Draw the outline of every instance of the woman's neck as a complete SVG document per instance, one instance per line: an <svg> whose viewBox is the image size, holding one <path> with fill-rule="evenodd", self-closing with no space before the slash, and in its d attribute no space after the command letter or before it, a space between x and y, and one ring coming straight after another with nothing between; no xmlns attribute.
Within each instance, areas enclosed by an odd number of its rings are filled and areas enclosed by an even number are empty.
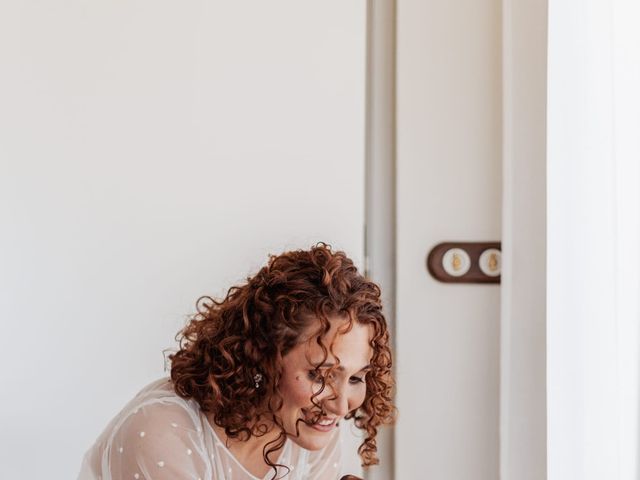
<svg viewBox="0 0 640 480"><path fill-rule="evenodd" d="M277 439L281 431L277 428L272 428L267 434L260 436L256 436L252 435L249 439L245 440L230 438L226 435L224 428L214 423L212 418L209 418L209 422L220 440L234 457L249 473L258 478L262 478L273 468L265 462L263 455L264 447L269 443ZM270 461L275 462L279 457L284 445L278 449L269 454Z"/></svg>

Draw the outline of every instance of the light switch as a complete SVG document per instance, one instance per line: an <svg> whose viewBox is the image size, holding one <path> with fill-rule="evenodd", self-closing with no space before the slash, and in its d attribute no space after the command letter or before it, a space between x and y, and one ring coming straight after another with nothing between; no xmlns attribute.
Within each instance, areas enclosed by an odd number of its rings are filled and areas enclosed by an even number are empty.
<svg viewBox="0 0 640 480"><path fill-rule="evenodd" d="M501 242L443 242L433 247L427 257L427 268L431 275L439 281L447 283L500 283L501 267Z"/></svg>

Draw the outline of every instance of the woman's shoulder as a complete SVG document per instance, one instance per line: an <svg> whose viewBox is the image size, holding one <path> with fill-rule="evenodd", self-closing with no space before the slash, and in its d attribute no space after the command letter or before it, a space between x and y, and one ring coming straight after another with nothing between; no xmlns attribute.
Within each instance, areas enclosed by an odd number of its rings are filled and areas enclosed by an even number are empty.
<svg viewBox="0 0 640 480"><path fill-rule="evenodd" d="M197 466L199 471L206 467L207 460L205 456L197 459L194 452L204 453L203 425L199 407L195 401L183 399L176 394L169 379L165 378L154 381L138 392L112 420L85 456L81 478L99 478L106 465L107 471L132 471L140 465L153 459L156 464L165 462L173 468L186 468L185 465Z"/></svg>
<svg viewBox="0 0 640 480"><path fill-rule="evenodd" d="M153 381L145 386L135 394L127 404L122 408L120 413L125 413L146 404L161 403L180 406L186 409L192 409L199 410L198 402L188 399L184 399L175 392L171 378L165 377Z"/></svg>
<svg viewBox="0 0 640 480"><path fill-rule="evenodd" d="M202 431L202 422L199 405L194 400L184 399L176 394L170 379L162 378L152 382L140 390L111 420L98 439L96 443L104 446L109 445L116 434L128 431L134 426L140 431L151 432L159 432L165 428L176 428L171 425L176 424L180 425L184 428L198 432Z"/></svg>
<svg viewBox="0 0 640 480"><path fill-rule="evenodd" d="M134 396L133 400L144 401L142 400L153 398L167 398L176 397L180 398L175 392L171 379L167 377L163 377L153 381L144 387Z"/></svg>
<svg viewBox="0 0 640 480"><path fill-rule="evenodd" d="M200 431L202 421L198 403L192 399L185 399L177 395L169 378L162 378L152 382L140 390L118 415L121 424L135 416L138 423L142 422L152 427L172 426L172 424L178 421L184 426Z"/></svg>

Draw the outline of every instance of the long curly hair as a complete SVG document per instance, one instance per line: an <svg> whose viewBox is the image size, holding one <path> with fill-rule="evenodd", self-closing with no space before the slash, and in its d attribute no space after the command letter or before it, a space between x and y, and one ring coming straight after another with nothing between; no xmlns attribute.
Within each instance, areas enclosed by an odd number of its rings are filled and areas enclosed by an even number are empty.
<svg viewBox="0 0 640 480"><path fill-rule="evenodd" d="M268 457L284 445L287 434L277 414L284 401L277 387L283 371L283 357L302 340L305 333L312 329L325 357L316 367L316 372L330 351L322 345L321 339L330 329L329 318L337 316L348 318L350 327L354 322L372 326L373 335L370 342L373 352L370 372L366 377L366 394L363 404L345 417L353 418L356 426L366 432L358 451L363 467L378 464L376 438L379 425L393 423L396 411L392 401L393 377L388 328L382 309L379 286L360 275L352 261L341 251L332 251L330 246L320 242L309 250L290 251L277 256L271 255L267 264L243 284L231 287L223 300L201 297L196 304L197 311L177 337L180 343L180 349L171 356L171 377L176 393L183 398L196 400L203 412L209 414L216 425L224 429L227 437L247 440L252 436L262 436L276 426L281 430L279 437L265 446L263 453L264 461L276 471L278 466ZM313 400L325 387L326 371L322 377L322 387L311 399L316 407L322 407ZM255 378L261 378L260 388L255 388Z"/></svg>

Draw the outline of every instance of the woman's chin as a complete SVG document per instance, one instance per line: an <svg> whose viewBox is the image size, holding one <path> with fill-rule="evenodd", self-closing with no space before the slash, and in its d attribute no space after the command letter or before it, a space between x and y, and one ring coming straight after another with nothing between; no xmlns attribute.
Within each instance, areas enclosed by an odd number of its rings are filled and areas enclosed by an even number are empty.
<svg viewBox="0 0 640 480"><path fill-rule="evenodd" d="M317 451L322 449L326 446L327 442L322 442L301 438L292 438L292 441L300 447L310 451Z"/></svg>
<svg viewBox="0 0 640 480"><path fill-rule="evenodd" d="M311 451L315 451L323 449L328 444L331 437L332 437L331 432L317 431L311 426L305 424L300 427L300 435L297 437L290 437L293 442L305 449Z"/></svg>

